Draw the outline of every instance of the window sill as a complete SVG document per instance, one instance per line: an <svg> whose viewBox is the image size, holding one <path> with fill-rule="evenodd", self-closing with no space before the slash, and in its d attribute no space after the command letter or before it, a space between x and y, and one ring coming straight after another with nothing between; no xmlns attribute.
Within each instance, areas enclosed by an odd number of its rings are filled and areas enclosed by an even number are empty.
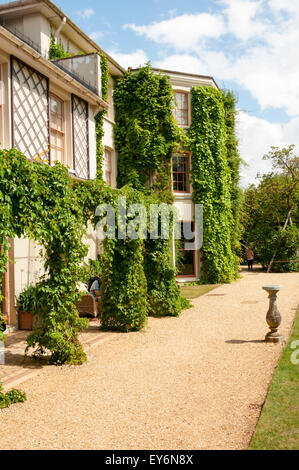
<svg viewBox="0 0 299 470"><path fill-rule="evenodd" d="M177 199L188 199L192 198L192 192L174 192L173 190L173 194L176 200Z"/></svg>

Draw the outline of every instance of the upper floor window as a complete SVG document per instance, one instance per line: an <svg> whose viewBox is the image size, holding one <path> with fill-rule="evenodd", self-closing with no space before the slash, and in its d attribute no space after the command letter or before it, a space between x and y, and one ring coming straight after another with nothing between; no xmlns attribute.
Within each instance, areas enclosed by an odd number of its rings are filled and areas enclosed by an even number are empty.
<svg viewBox="0 0 299 470"><path fill-rule="evenodd" d="M105 148L105 180L107 184L112 185L112 151L107 148Z"/></svg>
<svg viewBox="0 0 299 470"><path fill-rule="evenodd" d="M190 154L186 152L178 152L173 155L172 162L173 184L173 191L178 192L189 192L190 190L189 177L190 179Z"/></svg>
<svg viewBox="0 0 299 470"><path fill-rule="evenodd" d="M173 102L174 106L173 110L174 116L178 124L181 125L188 126L189 122L188 116L189 112L188 99L188 93L186 92L174 92L174 98Z"/></svg>
<svg viewBox="0 0 299 470"><path fill-rule="evenodd" d="M108 111L107 115L109 119L114 120L114 111L113 94L113 89L111 84L109 84L108 87L108 100L107 98L108 106Z"/></svg>
<svg viewBox="0 0 299 470"><path fill-rule="evenodd" d="M65 133L64 126L64 105L63 101L56 96L51 94L50 99L50 120L51 138L50 147L51 161L53 162L57 160L61 163L64 163L64 137Z"/></svg>

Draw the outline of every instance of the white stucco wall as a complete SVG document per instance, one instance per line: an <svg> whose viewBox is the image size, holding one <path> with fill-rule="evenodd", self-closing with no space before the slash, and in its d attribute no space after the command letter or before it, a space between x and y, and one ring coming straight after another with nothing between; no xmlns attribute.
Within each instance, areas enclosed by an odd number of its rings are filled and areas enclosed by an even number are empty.
<svg viewBox="0 0 299 470"><path fill-rule="evenodd" d="M41 247L33 241L26 238L16 238L14 244L14 250L15 262L14 266L15 282L15 293L16 298L24 288L31 284L35 285L35 284L44 273L43 260L40 254Z"/></svg>

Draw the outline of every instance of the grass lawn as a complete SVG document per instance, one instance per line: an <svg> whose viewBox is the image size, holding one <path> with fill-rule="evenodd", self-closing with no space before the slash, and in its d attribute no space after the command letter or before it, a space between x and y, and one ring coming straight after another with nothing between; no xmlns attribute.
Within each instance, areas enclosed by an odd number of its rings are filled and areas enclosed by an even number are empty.
<svg viewBox="0 0 299 470"><path fill-rule="evenodd" d="M217 285L198 285L194 286L184 286L180 287L181 293L182 295L188 299L193 299L201 296L209 292L219 286Z"/></svg>
<svg viewBox="0 0 299 470"><path fill-rule="evenodd" d="M296 315L293 331L290 339L283 353L280 361L273 378L266 401L263 408L260 419L250 445L249 449L254 450L299 450L299 364L293 364L291 361L291 356L296 350L291 348L293 342L299 340L299 309ZM299 342L296 348L298 350ZM296 357L299 358L299 353Z"/></svg>

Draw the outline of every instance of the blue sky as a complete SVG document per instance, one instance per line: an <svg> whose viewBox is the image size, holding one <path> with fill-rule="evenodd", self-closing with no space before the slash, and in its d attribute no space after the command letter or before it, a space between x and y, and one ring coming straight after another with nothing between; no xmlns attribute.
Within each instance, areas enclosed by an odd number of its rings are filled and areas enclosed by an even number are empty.
<svg viewBox="0 0 299 470"><path fill-rule="evenodd" d="M233 90L239 99L238 128L241 155L247 165L242 168L242 185L253 182L258 171L268 171L269 163L262 160L262 156L269 151L271 145L282 146L293 144L299 145L299 0L148 0L144 1L128 0L99 1L95 0L58 0L54 2L103 48L123 66L139 66L150 60L153 66L194 73L212 75L220 86Z"/></svg>

